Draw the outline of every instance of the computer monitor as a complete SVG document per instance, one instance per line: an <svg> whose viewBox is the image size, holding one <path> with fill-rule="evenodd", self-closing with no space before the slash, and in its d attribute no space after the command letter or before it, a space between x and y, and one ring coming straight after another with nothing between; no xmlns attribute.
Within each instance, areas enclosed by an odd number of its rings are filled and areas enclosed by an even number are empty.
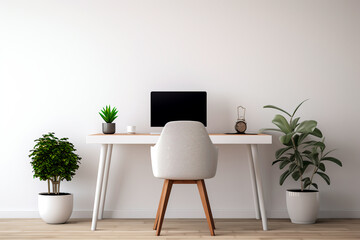
<svg viewBox="0 0 360 240"><path fill-rule="evenodd" d="M150 122L151 127L163 127L166 123L170 121L187 120L197 121L202 122L207 127L207 93L203 91L154 91L151 94L151 98L150 100L151 104L150 109L151 107L151 124Z"/></svg>

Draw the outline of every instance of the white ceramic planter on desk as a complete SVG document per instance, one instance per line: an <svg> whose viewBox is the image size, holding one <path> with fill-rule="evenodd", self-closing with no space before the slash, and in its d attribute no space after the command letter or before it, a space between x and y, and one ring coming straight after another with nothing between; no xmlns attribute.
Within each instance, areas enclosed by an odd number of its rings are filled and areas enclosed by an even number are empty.
<svg viewBox="0 0 360 240"><path fill-rule="evenodd" d="M286 190L286 200L288 213L292 223L303 224L311 224L316 222L319 210L319 192L314 190L306 190L302 192L301 190Z"/></svg>

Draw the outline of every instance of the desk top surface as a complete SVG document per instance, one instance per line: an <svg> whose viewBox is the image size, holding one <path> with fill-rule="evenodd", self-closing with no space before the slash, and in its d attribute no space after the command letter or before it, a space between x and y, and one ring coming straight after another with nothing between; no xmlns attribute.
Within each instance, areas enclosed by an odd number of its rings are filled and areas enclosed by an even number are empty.
<svg viewBox="0 0 360 240"><path fill-rule="evenodd" d="M103 134L99 133L97 134L91 134L86 137L86 143L109 144L155 144L159 138L160 134L139 133L133 134L122 133L108 134ZM213 134L209 134L210 138L214 144L272 144L272 136L267 134L233 134L215 133Z"/></svg>

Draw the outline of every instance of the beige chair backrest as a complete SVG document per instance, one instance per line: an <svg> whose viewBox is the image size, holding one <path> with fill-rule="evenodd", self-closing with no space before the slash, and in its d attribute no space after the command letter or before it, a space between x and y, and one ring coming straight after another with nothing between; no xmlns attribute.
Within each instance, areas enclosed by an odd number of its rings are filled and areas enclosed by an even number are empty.
<svg viewBox="0 0 360 240"><path fill-rule="evenodd" d="M151 157L153 173L155 177L159 178L179 180L185 180L206 179L214 177L216 173L218 157L218 152L211 140L203 124L195 121L174 121L166 124L156 145L151 148Z"/></svg>

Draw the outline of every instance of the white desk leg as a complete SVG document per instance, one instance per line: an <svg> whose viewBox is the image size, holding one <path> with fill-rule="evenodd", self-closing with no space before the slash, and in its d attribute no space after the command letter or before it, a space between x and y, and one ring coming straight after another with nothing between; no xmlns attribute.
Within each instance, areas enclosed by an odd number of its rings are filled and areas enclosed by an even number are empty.
<svg viewBox="0 0 360 240"><path fill-rule="evenodd" d="M99 209L100 197L103 179L104 171L104 167L106 158L107 150L107 144L102 144L101 147L99 163L98 170L97 182L96 189L95 197L94 202L94 206L93 213L91 230L94 231L96 230L97 220Z"/></svg>
<svg viewBox="0 0 360 240"><path fill-rule="evenodd" d="M260 219L259 201L257 187L255 176L254 167L253 157L251 147L250 145L247 145L248 153L250 154L248 154L250 174L252 186L253 191L254 205L255 209L256 219Z"/></svg>
<svg viewBox="0 0 360 240"><path fill-rule="evenodd" d="M100 206L98 219L103 219L104 208L106 195L107 187L109 172L109 168L110 168L112 152L113 144L108 144L107 150L105 167L104 171L104 175L103 179L101 196L100 201Z"/></svg>
<svg viewBox="0 0 360 240"><path fill-rule="evenodd" d="M267 220L264 202L263 195L262 187L261 176L260 170L258 164L258 152L257 145L253 144L252 143L251 147L253 158L254 165L255 175L257 186L259 202L261 215L263 228L264 231L268 230L267 224Z"/></svg>

